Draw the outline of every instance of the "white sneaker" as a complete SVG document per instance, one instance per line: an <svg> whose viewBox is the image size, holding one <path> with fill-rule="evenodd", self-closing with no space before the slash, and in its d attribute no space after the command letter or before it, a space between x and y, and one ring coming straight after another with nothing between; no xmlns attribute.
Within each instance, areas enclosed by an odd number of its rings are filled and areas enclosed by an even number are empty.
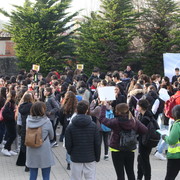
<svg viewBox="0 0 180 180"><path fill-rule="evenodd" d="M7 156L11 156L10 152L6 149L2 149L1 151L3 155Z"/></svg>
<svg viewBox="0 0 180 180"><path fill-rule="evenodd" d="M156 158L161 160L165 161L166 159L163 155L162 153L156 152L155 155Z"/></svg>
<svg viewBox="0 0 180 180"><path fill-rule="evenodd" d="M57 142L56 141L51 143L51 147L58 147L59 146Z"/></svg>
<svg viewBox="0 0 180 180"><path fill-rule="evenodd" d="M15 152L11 150L12 151L9 151L10 154L14 156L18 154L18 153Z"/></svg>

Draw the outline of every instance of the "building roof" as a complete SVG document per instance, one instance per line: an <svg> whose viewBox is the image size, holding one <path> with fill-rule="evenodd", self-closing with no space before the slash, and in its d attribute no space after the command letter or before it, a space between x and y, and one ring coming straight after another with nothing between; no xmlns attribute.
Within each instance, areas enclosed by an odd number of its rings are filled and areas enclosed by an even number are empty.
<svg viewBox="0 0 180 180"><path fill-rule="evenodd" d="M10 40L11 38L11 37L10 33L4 31L0 31L0 40Z"/></svg>

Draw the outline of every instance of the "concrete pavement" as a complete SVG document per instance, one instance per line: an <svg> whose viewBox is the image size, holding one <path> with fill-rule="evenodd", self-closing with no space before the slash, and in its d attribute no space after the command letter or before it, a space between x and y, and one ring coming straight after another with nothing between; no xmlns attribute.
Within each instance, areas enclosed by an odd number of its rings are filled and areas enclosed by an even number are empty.
<svg viewBox="0 0 180 180"><path fill-rule="evenodd" d="M19 167L14 164L16 164L17 156L7 157L3 156L1 152L0 154L0 180L28 180L29 176L29 172L24 172L24 167ZM56 165L52 167L51 176L51 180L69 180L70 175L70 171L66 170L66 166L67 166L65 158L66 152L62 145L62 143L59 143L59 147L57 147L53 148L54 158L55 156ZM107 162L103 158L103 153L102 153L101 157L101 161L97 164L97 180L116 180L116 175L113 166L111 158L111 156ZM166 171L166 161L157 160L152 154L151 156L152 178L152 180L164 180L165 175ZM136 151L135 166L135 174L137 171L137 167L136 169L137 163L137 153ZM42 180L42 178L40 170L39 169L39 173L38 180ZM180 173L176 179L179 180L180 178ZM103 151L103 147L102 150Z"/></svg>

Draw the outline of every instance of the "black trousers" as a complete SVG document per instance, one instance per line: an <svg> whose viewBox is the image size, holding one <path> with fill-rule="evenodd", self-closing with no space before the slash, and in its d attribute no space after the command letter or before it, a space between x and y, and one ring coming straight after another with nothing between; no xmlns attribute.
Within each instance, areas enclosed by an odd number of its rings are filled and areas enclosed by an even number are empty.
<svg viewBox="0 0 180 180"><path fill-rule="evenodd" d="M180 170L180 159L168 159L167 166L167 171L166 175L165 180L175 180L175 179L178 174Z"/></svg>
<svg viewBox="0 0 180 180"><path fill-rule="evenodd" d="M137 179L139 180L143 180L142 179L144 175L144 179L146 180L150 180L151 178L151 169L150 160L149 158L152 148L147 147L143 146L140 142L139 144L139 148L138 161L138 175Z"/></svg>
<svg viewBox="0 0 180 180"><path fill-rule="evenodd" d="M50 120L52 124L53 128L54 136L53 140L51 140L51 142L55 142L56 140L56 129L55 125L54 120Z"/></svg>
<svg viewBox="0 0 180 180"><path fill-rule="evenodd" d="M5 121L6 130L7 134L7 141L4 147L5 150L6 148L9 152L11 150L11 146L13 142L16 138L16 125L15 121Z"/></svg>
<svg viewBox="0 0 180 180"><path fill-rule="evenodd" d="M104 145L105 155L108 155L108 143L110 132L108 132L100 131L100 134L101 144L103 139Z"/></svg>
<svg viewBox="0 0 180 180"><path fill-rule="evenodd" d="M4 122L0 121L0 143L1 145L5 132L5 126Z"/></svg>
<svg viewBox="0 0 180 180"><path fill-rule="evenodd" d="M134 167L134 152L124 152L120 151L122 152L112 152L112 157L113 163L116 173L117 176L117 180L125 180L124 167L128 178L128 180L135 180Z"/></svg>

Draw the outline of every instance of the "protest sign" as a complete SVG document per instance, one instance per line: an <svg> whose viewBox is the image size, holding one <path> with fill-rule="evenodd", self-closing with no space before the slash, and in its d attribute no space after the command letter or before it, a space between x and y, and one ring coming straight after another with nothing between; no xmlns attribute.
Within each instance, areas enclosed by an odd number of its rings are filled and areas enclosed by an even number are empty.
<svg viewBox="0 0 180 180"><path fill-rule="evenodd" d="M77 69L82 70L84 69L84 64L77 64Z"/></svg>
<svg viewBox="0 0 180 180"><path fill-rule="evenodd" d="M108 101L111 101L116 99L115 94L115 86L108 86L106 87L99 87L98 90L98 94L101 102L102 101L106 101L104 100Z"/></svg>
<svg viewBox="0 0 180 180"><path fill-rule="evenodd" d="M35 64L32 65L32 70L34 70L38 72L40 70L40 66Z"/></svg>

